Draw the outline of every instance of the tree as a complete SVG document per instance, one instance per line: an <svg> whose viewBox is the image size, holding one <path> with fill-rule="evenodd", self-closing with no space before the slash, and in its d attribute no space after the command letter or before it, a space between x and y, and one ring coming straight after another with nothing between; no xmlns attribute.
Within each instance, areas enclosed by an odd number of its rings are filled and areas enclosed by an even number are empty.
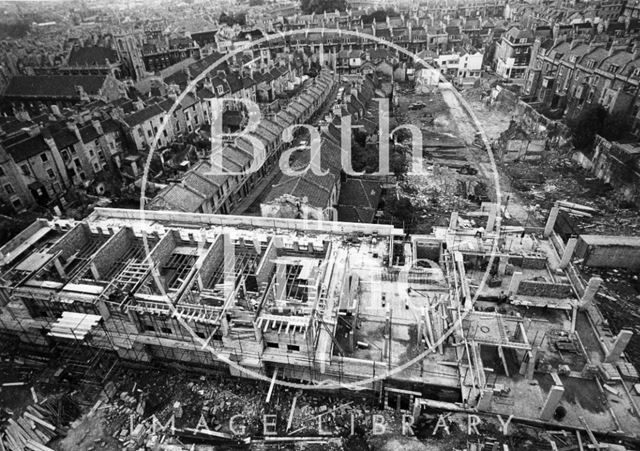
<svg viewBox="0 0 640 451"><path fill-rule="evenodd" d="M413 218L414 208L409 198L403 196L399 198L392 198L394 199L389 207L391 214L398 220L407 223Z"/></svg>
<svg viewBox="0 0 640 451"><path fill-rule="evenodd" d="M375 11L370 14L365 14L361 16L361 21L362 19L363 24L371 24L375 18L376 23L382 23L386 22L386 17L389 15L393 15L394 11L391 9L383 10L385 9L380 9Z"/></svg>
<svg viewBox="0 0 640 451"><path fill-rule="evenodd" d="M239 13L235 15L229 15L224 12L222 12L218 20L221 23L227 24L229 26L233 26L234 24L238 24L242 26L246 25L246 17L244 13Z"/></svg>
<svg viewBox="0 0 640 451"><path fill-rule="evenodd" d="M568 125L571 130L573 139L574 146L578 149L585 150L590 150L593 146L596 134L598 134L609 140L616 140L622 138L630 129L630 122L628 116L622 113L609 114L607 110L601 105L593 105L580 113L575 119L568 121Z"/></svg>
<svg viewBox="0 0 640 451"><path fill-rule="evenodd" d="M622 138L631 131L631 126L630 115L618 112L613 114L607 115L603 123L603 126L599 133L605 138L609 140L617 140Z"/></svg>
<svg viewBox="0 0 640 451"><path fill-rule="evenodd" d="M301 0L301 9L304 14L310 14L312 13L321 14L325 12L345 11L346 7L346 0Z"/></svg>
<svg viewBox="0 0 640 451"><path fill-rule="evenodd" d="M596 135L602 128L602 126L607 115L607 111L600 105L596 105L583 110L574 120L570 120L568 124L572 132L574 146L579 149L589 149L592 145Z"/></svg>

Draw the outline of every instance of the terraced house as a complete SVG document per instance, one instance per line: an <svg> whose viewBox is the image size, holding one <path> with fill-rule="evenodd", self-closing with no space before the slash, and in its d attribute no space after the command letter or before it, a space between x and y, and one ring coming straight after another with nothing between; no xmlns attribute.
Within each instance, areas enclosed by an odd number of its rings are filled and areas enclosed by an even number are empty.
<svg viewBox="0 0 640 451"><path fill-rule="evenodd" d="M265 161L254 173L238 174L250 168L254 159L255 151L252 141L246 137L240 137L225 143L221 149L214 150L209 162L201 162L189 170L179 183L173 183L159 193L149 204L149 208L153 210L175 209L179 211L198 212L217 212L225 214L232 212L239 202L247 196L265 175L270 173L278 162L282 151L288 143L283 140L283 130L292 125L305 123L325 103L334 84L334 75L327 71L323 71L314 79L307 81L302 91L290 101L286 107L269 117L263 117L256 130L250 133L251 138L261 142L266 152Z"/></svg>
<svg viewBox="0 0 640 451"><path fill-rule="evenodd" d="M637 125L640 106L638 98L638 86L640 78L640 49L636 46L630 50L625 46L612 45L607 48L603 43L561 42L552 45L548 42L538 43L535 59L528 71L524 92L529 95L549 109L563 112L569 118L574 117L590 105L600 104L611 114L618 113L631 115Z"/></svg>

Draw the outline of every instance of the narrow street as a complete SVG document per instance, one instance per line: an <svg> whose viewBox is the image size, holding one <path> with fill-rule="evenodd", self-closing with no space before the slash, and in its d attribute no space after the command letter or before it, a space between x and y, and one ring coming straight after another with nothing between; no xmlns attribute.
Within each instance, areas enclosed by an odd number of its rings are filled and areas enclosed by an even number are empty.
<svg viewBox="0 0 640 451"><path fill-rule="evenodd" d="M441 86L442 96L448 107L459 136L467 144L468 156L469 161L475 163L479 171L487 180L490 186L494 187L494 178L493 169L488 155L481 149L473 145L477 130L476 126L453 91L454 87L450 85ZM535 220L530 213L530 209L512 188L509 179L504 172L500 170L500 166L496 160L502 196L502 205L508 204L504 214L508 218L512 218L523 224L533 224ZM501 133L507 129L511 118L499 111L487 108L484 103L475 102L470 104L490 143L499 137Z"/></svg>

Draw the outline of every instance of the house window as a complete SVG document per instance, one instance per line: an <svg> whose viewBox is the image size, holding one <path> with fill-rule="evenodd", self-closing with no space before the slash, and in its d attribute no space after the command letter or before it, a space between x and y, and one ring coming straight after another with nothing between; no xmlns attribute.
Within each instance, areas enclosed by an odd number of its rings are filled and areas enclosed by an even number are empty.
<svg viewBox="0 0 640 451"><path fill-rule="evenodd" d="M219 95L223 95L224 91L222 86L217 86L217 91Z"/></svg>
<svg viewBox="0 0 640 451"><path fill-rule="evenodd" d="M172 334L172 329L171 329L167 327L161 327L161 332L165 334Z"/></svg>
<svg viewBox="0 0 640 451"><path fill-rule="evenodd" d="M47 168L47 173L50 179L55 179L55 174L53 170L49 168L48 170Z"/></svg>
<svg viewBox="0 0 640 451"><path fill-rule="evenodd" d="M94 166L94 170L95 172L99 172L100 170L101 169L99 164L98 163L94 163L93 166Z"/></svg>
<svg viewBox="0 0 640 451"><path fill-rule="evenodd" d="M287 346L287 350L290 351L298 351L300 350L300 346L298 345L288 344Z"/></svg>
<svg viewBox="0 0 640 451"><path fill-rule="evenodd" d="M153 137L153 134L151 130L148 130L147 133L148 137L151 138Z"/></svg>
<svg viewBox="0 0 640 451"><path fill-rule="evenodd" d="M141 138L145 137L144 136L143 130L140 128L136 129L138 130L138 133Z"/></svg>
<svg viewBox="0 0 640 451"><path fill-rule="evenodd" d="M40 155L42 162L47 162L48 160L48 156L44 153Z"/></svg>
<svg viewBox="0 0 640 451"><path fill-rule="evenodd" d="M94 157L95 154L93 150L91 149L90 148L89 153L90 157Z"/></svg>
<svg viewBox="0 0 640 451"><path fill-rule="evenodd" d="M22 208L22 203L20 199L19 198L15 198L17 199L12 200L12 203L15 209L19 209Z"/></svg>
<svg viewBox="0 0 640 451"><path fill-rule="evenodd" d="M28 176L32 175L31 174L31 172L29 166L26 164L22 165L21 164L21 168L23 175Z"/></svg>
<svg viewBox="0 0 640 451"><path fill-rule="evenodd" d="M266 342L266 346L269 348L279 348L279 344L277 343L270 342Z"/></svg>
<svg viewBox="0 0 640 451"><path fill-rule="evenodd" d="M7 193L8 194L10 195L15 193L14 189L13 189L12 185L7 183L7 184L4 185L4 188Z"/></svg>
<svg viewBox="0 0 640 451"><path fill-rule="evenodd" d="M0 177L3 176L5 176L5 174L4 170L0 167Z"/></svg>
<svg viewBox="0 0 640 451"><path fill-rule="evenodd" d="M67 151L65 150L64 149L61 153L61 155L63 159L65 162L69 160L69 155Z"/></svg>

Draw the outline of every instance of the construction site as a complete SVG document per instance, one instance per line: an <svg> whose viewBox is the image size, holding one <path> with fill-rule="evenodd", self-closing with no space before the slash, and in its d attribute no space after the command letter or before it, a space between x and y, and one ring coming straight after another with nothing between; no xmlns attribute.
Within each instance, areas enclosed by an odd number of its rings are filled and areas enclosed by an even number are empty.
<svg viewBox="0 0 640 451"><path fill-rule="evenodd" d="M442 411L512 417L514 422L583 434L586 449L614 439L639 439L638 373L623 352L633 333L627 329L613 335L593 301L602 279L583 280L573 263L578 242L563 243L553 230L559 209L551 210L545 229L500 226L496 204L486 203L477 211L451 214L448 226L435 227L432 234L408 236L394 226L217 215L98 208L82 222L66 219L38 220L0 249L2 261L0 322L4 364L14 369L3 376L3 393L28 385L17 379L19 364L55 355L51 378L69 378L106 392L110 381L126 367L172 368L265 387L267 402L303 387L321 397L357 396L372 405L420 418L425 412ZM115 449L136 449L152 437L156 445L161 444L144 407L135 401L129 411L142 410ZM278 420L292 428L299 390ZM24 434L9 430L4 434L5 448L18 450ZM241 440L232 431L218 429L203 436L220 440ZM180 402L165 409L162 424L182 410ZM198 436L198 412L191 427ZM124 402L137 392L120 394Z"/></svg>

